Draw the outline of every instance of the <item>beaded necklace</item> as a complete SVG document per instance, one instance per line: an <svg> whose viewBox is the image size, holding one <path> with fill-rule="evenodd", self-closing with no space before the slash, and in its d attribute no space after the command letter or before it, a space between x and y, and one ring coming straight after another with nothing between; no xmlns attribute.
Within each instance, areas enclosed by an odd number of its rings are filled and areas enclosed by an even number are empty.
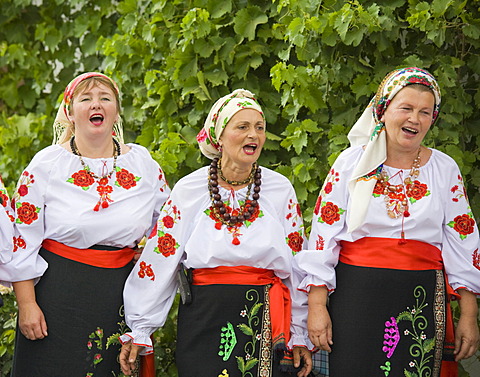
<svg viewBox="0 0 480 377"><path fill-rule="evenodd" d="M386 206L387 213L390 218L409 217L410 215L409 211L409 206L407 198L407 192L413 184L413 181L419 177L419 169L421 160L420 155L420 147L417 154L413 162L408 176L403 180L402 184L394 185L389 182L389 178L386 172L382 169L378 178L378 182L382 189Z"/></svg>
<svg viewBox="0 0 480 377"><path fill-rule="evenodd" d="M79 157L82 166L85 171L94 179L98 180L106 178L110 178L113 173L116 169L116 165L117 157L121 154L121 150L120 143L114 138L112 138L114 144L113 159L114 159L113 164L112 170L106 174L100 177L93 173L86 164L83 159L81 154L78 149L75 142L75 136L73 135L70 140L70 146L73 154Z"/></svg>
<svg viewBox="0 0 480 377"><path fill-rule="evenodd" d="M210 165L209 172L209 181L208 186L212 204L212 209L213 217L221 223L230 227L240 227L244 221L248 220L257 209L259 205L258 202L261 183L261 170L256 163L252 166L252 170L247 181L243 182L231 181L226 180L221 173L220 176L224 181L232 185L239 185L249 183L244 204L238 209L238 215L232 215L227 209L219 194L218 179L219 167L221 172L221 161L217 158L215 158ZM254 183L252 199L249 199L252 187Z"/></svg>

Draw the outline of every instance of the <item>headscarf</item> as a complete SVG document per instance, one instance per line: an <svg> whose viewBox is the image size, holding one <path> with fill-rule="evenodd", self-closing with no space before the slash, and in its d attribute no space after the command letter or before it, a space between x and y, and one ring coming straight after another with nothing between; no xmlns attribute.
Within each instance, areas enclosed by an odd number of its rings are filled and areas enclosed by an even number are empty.
<svg viewBox="0 0 480 377"><path fill-rule="evenodd" d="M388 74L380 85L376 94L368 106L352 128L348 135L351 146L366 145L364 152L353 172L349 184L352 206L347 221L348 231L352 232L363 223L377 178L387 157L387 152L385 126L381 120L387 108L396 94L405 87L412 84L422 84L431 89L434 95L435 103L432 118L432 125L438 117L441 99L440 90L435 78L428 71L415 67L409 67L395 70Z"/></svg>
<svg viewBox="0 0 480 377"><path fill-rule="evenodd" d="M224 129L230 119L239 111L245 109L253 109L259 112L265 121L263 112L258 102L250 91L243 89L236 89L231 93L217 100L211 109L206 119L203 127L196 137L202 154L211 159L221 156L221 149L219 144L219 140Z"/></svg>
<svg viewBox="0 0 480 377"><path fill-rule="evenodd" d="M99 72L88 72L80 75L73 79L67 86L64 92L62 101L58 110L53 126L54 132L54 136L52 144L57 144L65 142L73 132L74 128L74 125L70 119L70 108L75 89L83 80L93 77L101 77L109 80L112 84L118 96L120 96L118 86L113 79ZM118 121L114 123L113 131L116 138L123 144L123 129L120 115Z"/></svg>

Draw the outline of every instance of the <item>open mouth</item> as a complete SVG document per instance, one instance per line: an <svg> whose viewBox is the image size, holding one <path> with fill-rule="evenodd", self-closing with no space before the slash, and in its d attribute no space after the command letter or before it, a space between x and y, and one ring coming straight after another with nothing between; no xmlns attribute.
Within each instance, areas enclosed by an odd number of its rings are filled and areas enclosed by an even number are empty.
<svg viewBox="0 0 480 377"><path fill-rule="evenodd" d="M99 125L103 123L104 119L103 115L99 114L93 114L89 119L91 123L93 123L95 125Z"/></svg>
<svg viewBox="0 0 480 377"><path fill-rule="evenodd" d="M254 154L256 150L259 147L255 144L248 144L244 146L243 149L247 154Z"/></svg>
<svg viewBox="0 0 480 377"><path fill-rule="evenodd" d="M419 131L415 129L407 127L403 127L402 130L407 133L413 135L419 134L418 133Z"/></svg>

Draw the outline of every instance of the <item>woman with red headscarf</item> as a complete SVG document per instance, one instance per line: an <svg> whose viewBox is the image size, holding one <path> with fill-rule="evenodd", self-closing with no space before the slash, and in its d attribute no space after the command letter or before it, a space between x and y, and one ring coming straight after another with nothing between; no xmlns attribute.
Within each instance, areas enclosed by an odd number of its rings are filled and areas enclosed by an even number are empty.
<svg viewBox="0 0 480 377"><path fill-rule="evenodd" d="M12 377L63 377L108 376L119 373L117 346L108 341L124 330L122 290L126 279L133 266L134 249L147 232L152 228L169 193L162 171L144 147L123 143L120 113L119 91L115 81L100 73L92 72L79 75L67 87L55 121L55 144L37 153L20 178L13 201L16 212L15 220L17 245L21 244L1 279L13 283L19 308L19 317Z"/></svg>

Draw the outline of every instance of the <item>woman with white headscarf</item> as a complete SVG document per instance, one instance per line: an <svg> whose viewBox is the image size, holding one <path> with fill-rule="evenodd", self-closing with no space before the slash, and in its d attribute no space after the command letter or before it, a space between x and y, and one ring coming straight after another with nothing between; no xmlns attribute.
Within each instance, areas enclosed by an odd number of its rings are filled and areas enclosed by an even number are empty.
<svg viewBox="0 0 480 377"><path fill-rule="evenodd" d="M472 356L477 349L479 337L476 296L480 291L480 263L478 230L469 205L460 171L453 159L439 151L421 145L425 135L437 118L440 105L440 92L435 78L423 69L412 67L393 71L384 79L372 101L348 135L352 145L339 156L329 172L316 204L308 249L295 257L304 278L298 288L309 292L309 308L308 327L310 340L319 348L330 352L330 377L365 376L431 376L456 376L456 361ZM461 316L454 336L449 300L458 296Z"/></svg>
<svg viewBox="0 0 480 377"><path fill-rule="evenodd" d="M287 351L293 348L297 376L307 376L311 369L310 344L306 335L306 295L293 289L292 255L302 250L304 230L301 214L294 190L288 179L269 169L258 166L257 162L266 138L265 119L261 107L249 91L238 89L217 101L212 108L201 131L197 137L202 153L213 161L209 166L203 167L178 181L161 212L156 228L147 243L141 258L129 277L124 290L126 320L132 331L122 336L123 346L120 359L123 373L131 375L137 353L152 353L151 334L164 324L180 283L183 302L179 306L176 358L179 376L290 376L292 353Z"/></svg>
<svg viewBox="0 0 480 377"><path fill-rule="evenodd" d="M112 79L98 72L88 72L77 77L67 86L54 123L55 137L54 143L36 154L21 176L12 200L15 210L15 234L13 259L2 268L1 280L13 283L19 310L12 377L60 377L110 376L119 374L118 356L119 346L111 343L125 327L123 315L123 285L133 266L136 246L145 235L149 234L169 193L169 189L159 166L144 147L133 144L123 144L121 128L119 89Z"/></svg>

